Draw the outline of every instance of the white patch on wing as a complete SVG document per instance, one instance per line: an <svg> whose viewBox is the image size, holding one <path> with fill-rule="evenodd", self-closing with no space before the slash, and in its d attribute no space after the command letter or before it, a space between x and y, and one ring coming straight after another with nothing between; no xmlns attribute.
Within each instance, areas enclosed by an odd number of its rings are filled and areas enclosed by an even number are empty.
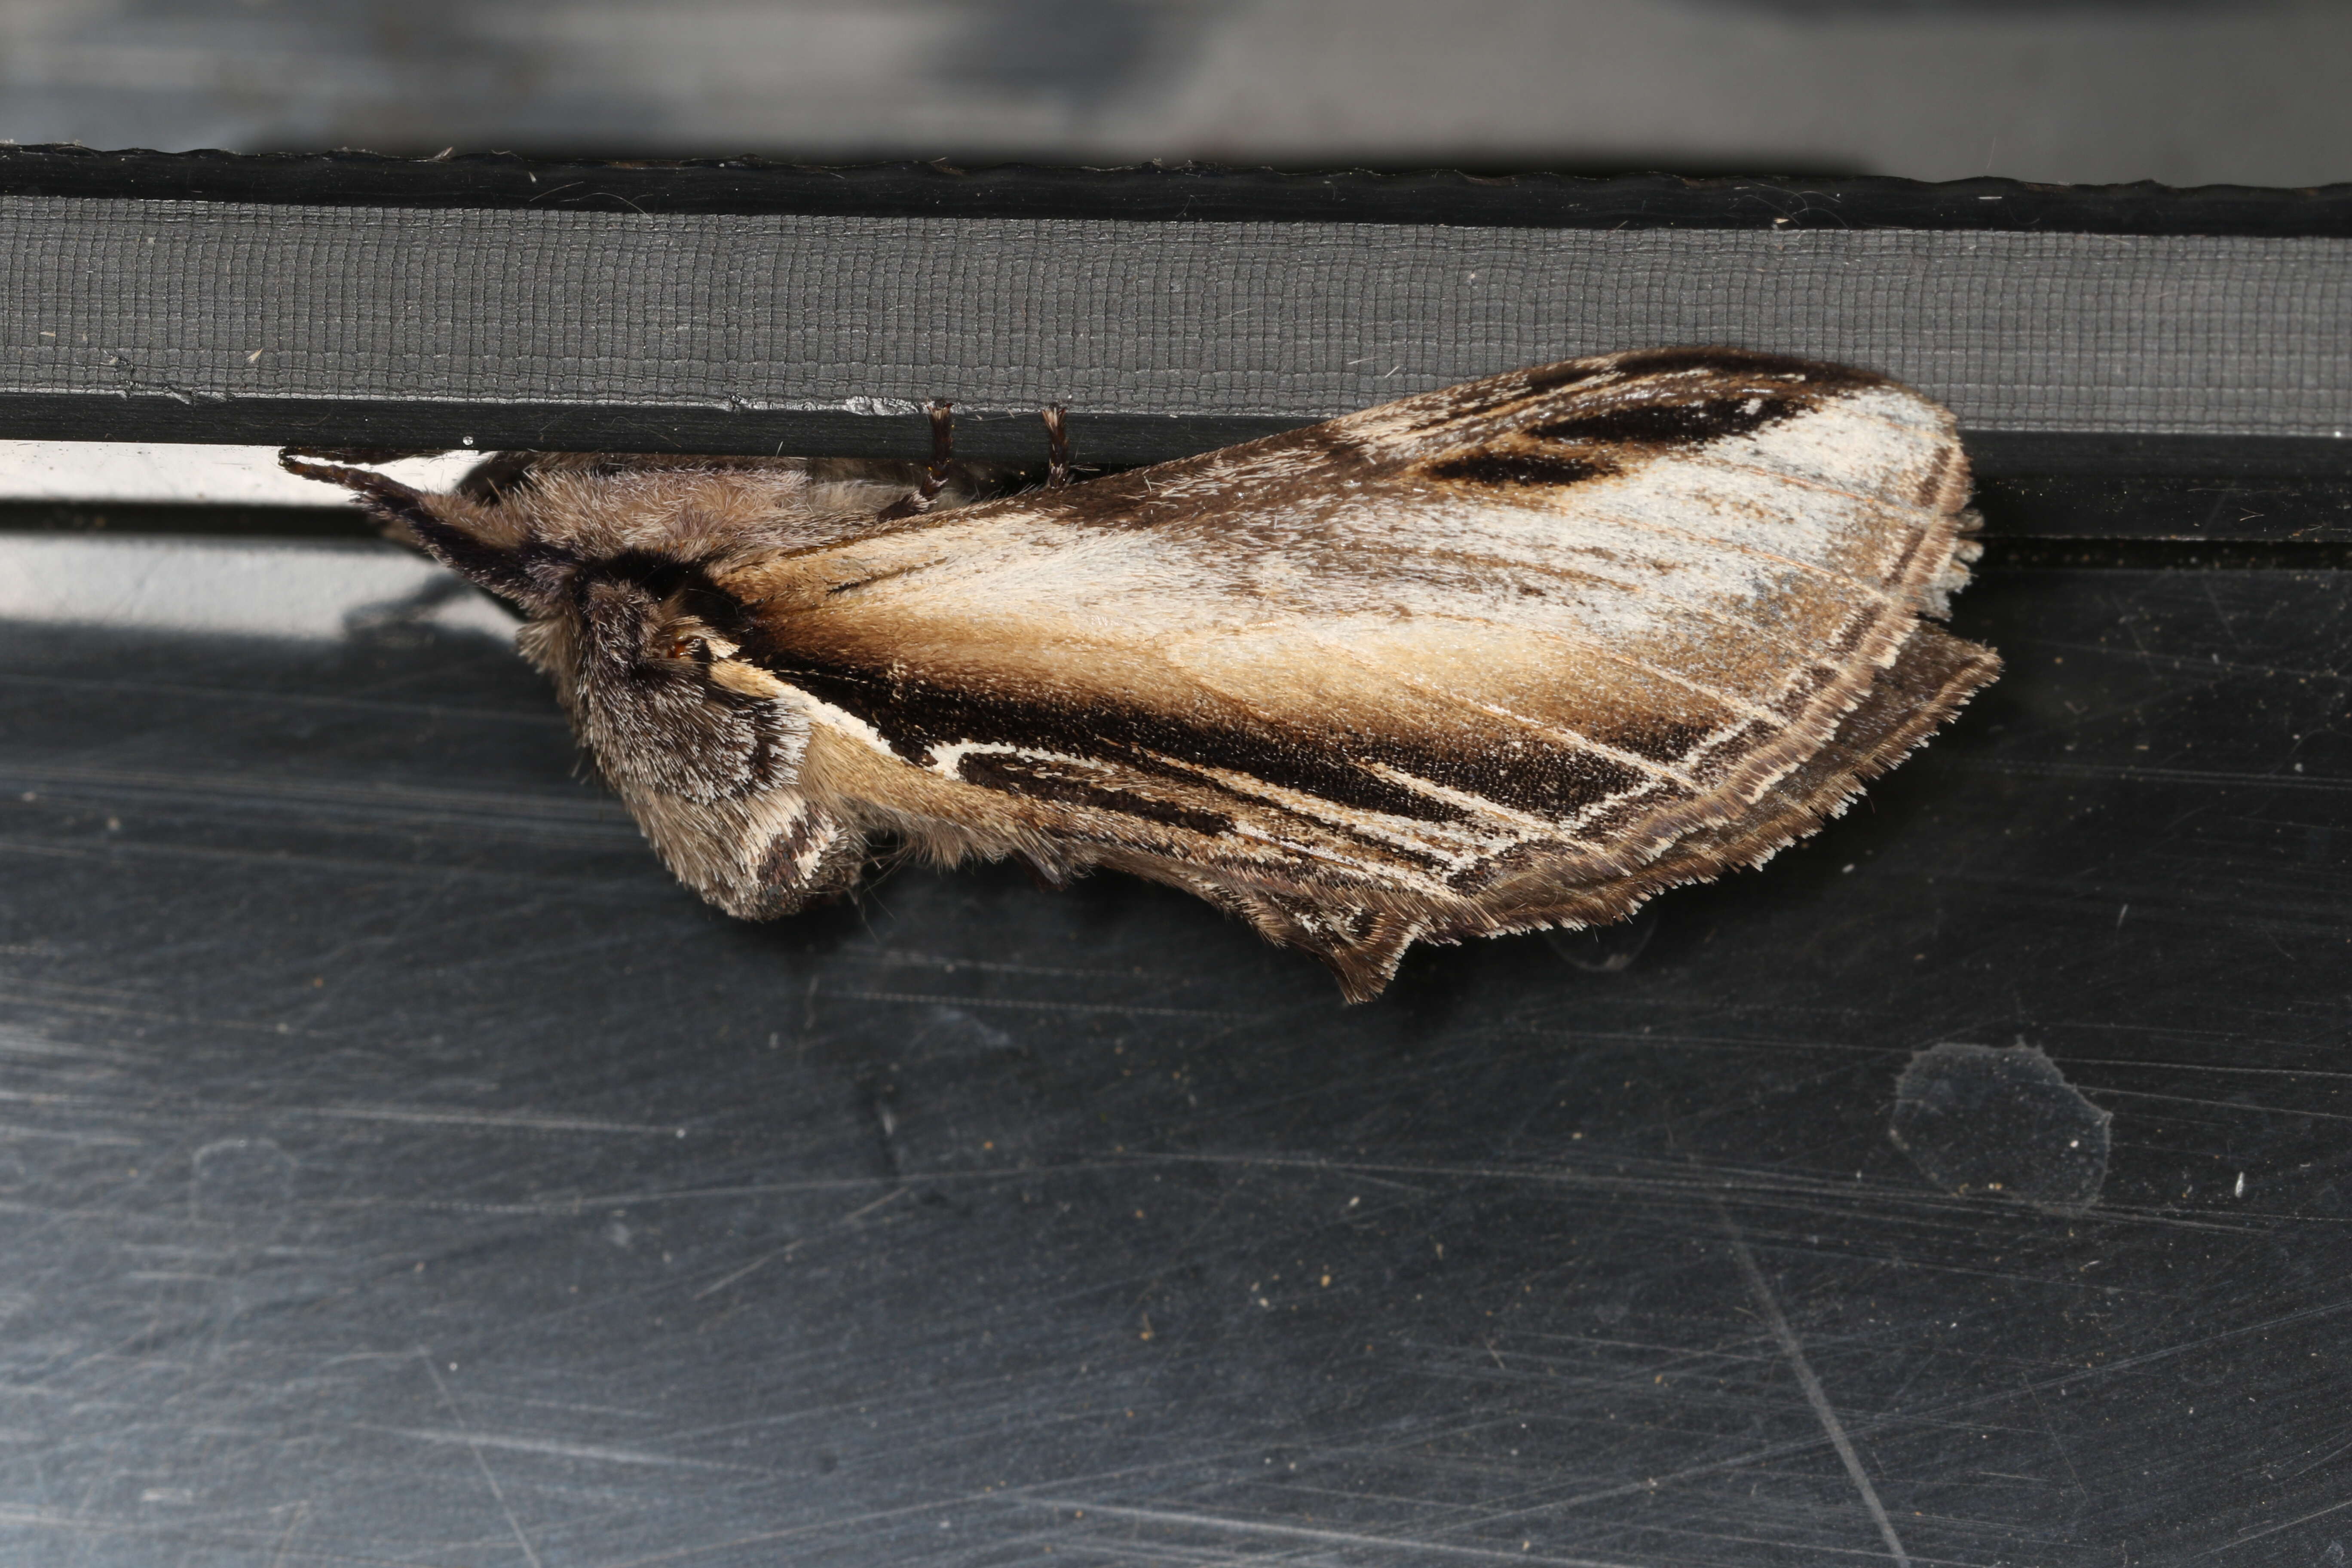
<svg viewBox="0 0 2352 1568"><path fill-rule="evenodd" d="M961 741L932 745L929 770L950 779L959 779L961 760L973 754L1014 756L1025 760L1087 770L1109 778L1118 777L1115 766L1097 759L1009 743Z"/></svg>
<svg viewBox="0 0 2352 1568"><path fill-rule="evenodd" d="M882 734L861 718L786 683L789 697L778 700L797 707L811 724L820 723L863 743L875 752L894 761L901 761Z"/></svg>
<svg viewBox="0 0 2352 1568"><path fill-rule="evenodd" d="M1874 387L1830 395L1820 406L1745 436L1710 444L1706 450L1725 461L1745 463L1811 486L1832 489L1928 521L1935 515L1914 501L1928 476L1944 463L1956 437L1948 416L1893 387Z"/></svg>
<svg viewBox="0 0 2352 1568"><path fill-rule="evenodd" d="M1342 500L1299 522L1294 541L1278 520L1243 517L1249 536L1157 529L1075 531L1041 520L999 515L952 551L956 572L912 574L873 590L915 609L971 625L1018 623L1025 637L1123 647L1183 636L1197 643L1256 624L1271 629L1347 616L1467 617L1624 648L1774 637L1782 602L1831 593L1861 607L1887 600L1884 573L1914 529L1889 529L1890 512L1925 527L1931 516L1888 492L1888 479L1916 484L1946 443L1933 425L1857 416L1851 398L1746 437L1655 459L1619 476L1504 506L1488 491L1418 499L1409 507L1371 496ZM1901 412L1909 400L1874 390L1866 400Z"/></svg>

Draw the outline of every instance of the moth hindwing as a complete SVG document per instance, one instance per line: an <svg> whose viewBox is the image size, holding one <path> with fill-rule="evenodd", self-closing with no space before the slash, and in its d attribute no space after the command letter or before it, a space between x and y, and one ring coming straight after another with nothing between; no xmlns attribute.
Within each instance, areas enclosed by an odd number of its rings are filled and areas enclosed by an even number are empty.
<svg viewBox="0 0 2352 1568"><path fill-rule="evenodd" d="M1995 655L1937 626L1973 556L1966 463L1948 412L1905 387L1864 371L1717 348L1622 353L1497 375L1188 460L993 500L977 469L824 461L503 454L450 495L424 495L366 469L289 464L356 489L389 528L527 613L521 651L550 676L582 742L671 868L711 902L752 919L785 914L854 882L873 834L891 835L937 861L1020 856L1052 883L1105 867L1183 888L1328 963L1351 1000L1378 994L1410 943L1618 920L1661 889L1757 863L1818 826L1999 672Z"/></svg>

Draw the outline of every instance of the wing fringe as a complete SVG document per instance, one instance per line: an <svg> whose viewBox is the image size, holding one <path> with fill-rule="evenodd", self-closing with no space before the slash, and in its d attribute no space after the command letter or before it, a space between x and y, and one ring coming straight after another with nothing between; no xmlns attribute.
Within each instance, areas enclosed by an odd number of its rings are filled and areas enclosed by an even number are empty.
<svg viewBox="0 0 2352 1568"><path fill-rule="evenodd" d="M1229 904L1273 940L1310 950L1334 970L1352 1002L1379 994L1412 941L1444 942L1554 927L1579 928L1622 921L1660 891L1759 865L1840 815L1868 782L1896 765L2000 672L2000 661L1991 650L1923 623L1825 745L1735 818L1686 835L1646 866L1626 875L1582 883L1533 872L1496 885L1457 909L1422 921L1334 898L1317 901L1308 918L1265 895L1236 897Z"/></svg>

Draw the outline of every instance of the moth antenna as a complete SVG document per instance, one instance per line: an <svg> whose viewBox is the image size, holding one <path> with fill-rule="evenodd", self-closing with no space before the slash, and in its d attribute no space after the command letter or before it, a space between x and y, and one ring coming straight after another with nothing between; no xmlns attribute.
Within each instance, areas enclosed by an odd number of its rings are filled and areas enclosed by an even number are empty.
<svg viewBox="0 0 2352 1568"><path fill-rule="evenodd" d="M422 447L350 446L346 447L290 447L281 449L281 460L289 456L314 458L340 464L375 464L404 459L443 456L449 449L445 447Z"/></svg>
<svg viewBox="0 0 2352 1568"><path fill-rule="evenodd" d="M882 510L877 516L884 521L894 521L928 512L942 490L950 476L952 456L952 401L940 399L927 404L931 437L931 455L927 469L916 490Z"/></svg>
<svg viewBox="0 0 2352 1568"><path fill-rule="evenodd" d="M280 450L278 458L282 468L298 476L336 484L357 494L373 515L404 542L423 545L416 526L436 521L425 508L424 493L372 469L346 466L351 463L388 460L372 454L391 449L356 447L312 448L289 447Z"/></svg>
<svg viewBox="0 0 2352 1568"><path fill-rule="evenodd" d="M1048 445L1048 468L1045 488L1050 489L1063 488L1070 482L1069 446L1064 405L1053 404L1041 408L1040 416L1046 431Z"/></svg>
<svg viewBox="0 0 2352 1568"><path fill-rule="evenodd" d="M425 492L370 469L312 460L305 448L288 447L279 451L280 467L296 475L341 486L354 492L390 538L416 547L480 587L528 606L545 601L551 585L540 580L530 568L545 563L551 551L502 548L438 513Z"/></svg>

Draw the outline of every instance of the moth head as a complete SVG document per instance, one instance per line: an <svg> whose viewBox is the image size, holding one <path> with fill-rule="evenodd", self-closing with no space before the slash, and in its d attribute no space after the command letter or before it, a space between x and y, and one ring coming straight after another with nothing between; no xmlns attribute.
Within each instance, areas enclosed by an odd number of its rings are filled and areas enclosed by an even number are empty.
<svg viewBox="0 0 2352 1568"><path fill-rule="evenodd" d="M350 488L394 538L414 544L477 585L516 605L528 616L517 645L554 683L579 737L605 777L625 797L667 796L704 805L793 786L809 731L782 682L740 656L747 621L740 603L712 583L706 564L723 546L704 531L616 537L545 519L526 463L494 458L451 494L427 494L371 469L324 463L289 451L280 460L290 471Z"/></svg>

